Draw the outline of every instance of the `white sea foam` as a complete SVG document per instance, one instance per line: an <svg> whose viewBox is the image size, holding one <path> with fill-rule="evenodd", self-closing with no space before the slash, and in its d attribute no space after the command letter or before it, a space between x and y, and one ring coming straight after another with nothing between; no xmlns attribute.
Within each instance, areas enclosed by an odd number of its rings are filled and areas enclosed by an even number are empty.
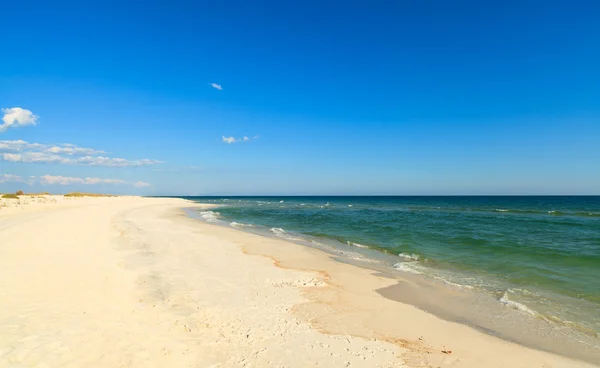
<svg viewBox="0 0 600 368"><path fill-rule="evenodd" d="M426 274L427 276L451 286L456 288L467 289L474 289L474 287L470 285L463 284L451 281L444 277L433 274L431 270L427 273L427 268L423 266L415 260L419 259L419 256L414 254L403 254L398 255L411 261L398 262L392 266L398 270L415 274Z"/></svg>
<svg viewBox="0 0 600 368"><path fill-rule="evenodd" d="M538 294L525 289L515 288L510 288L506 290L508 291L506 292L513 293L520 293L527 296L532 296L537 297L540 295Z"/></svg>
<svg viewBox="0 0 600 368"><path fill-rule="evenodd" d="M393 267L398 270L415 274L421 274L424 273L417 269L419 268L417 262L399 262L395 264L394 263Z"/></svg>
<svg viewBox="0 0 600 368"><path fill-rule="evenodd" d="M286 234L285 230L281 228L276 228L274 227L269 230L269 231L277 235L281 235Z"/></svg>
<svg viewBox="0 0 600 368"><path fill-rule="evenodd" d="M282 200L278 203L284 203L284 200Z"/></svg>
<svg viewBox="0 0 600 368"><path fill-rule="evenodd" d="M255 225L249 224L247 224L235 222L231 222L230 224L232 227L239 228L249 227L253 227Z"/></svg>
<svg viewBox="0 0 600 368"><path fill-rule="evenodd" d="M218 212L208 211L203 211L199 212L200 217L207 222L214 222L218 221L218 218L220 214Z"/></svg>
<svg viewBox="0 0 600 368"><path fill-rule="evenodd" d="M272 227L269 231L279 237L283 238L287 240L301 241L306 240L301 238L295 237L286 232L284 229L280 228Z"/></svg>
<svg viewBox="0 0 600 368"><path fill-rule="evenodd" d="M507 212L510 210L506 209L496 209L497 212Z"/></svg>
<svg viewBox="0 0 600 368"><path fill-rule="evenodd" d="M508 294L508 289L498 301L504 305L523 312L534 316L538 314L534 311L530 309L525 305L509 299Z"/></svg>
<svg viewBox="0 0 600 368"><path fill-rule="evenodd" d="M347 240L347 244L353 246L360 248L369 248L368 246L357 243L352 242L348 241Z"/></svg>
<svg viewBox="0 0 600 368"><path fill-rule="evenodd" d="M417 254L411 253L405 253L403 252L397 255L408 260L418 261L420 258Z"/></svg>
<svg viewBox="0 0 600 368"><path fill-rule="evenodd" d="M337 250L337 254L338 253L343 256L350 259L357 260L364 262L372 263L376 263L379 261L372 259L368 258L359 253L346 251L342 250Z"/></svg>
<svg viewBox="0 0 600 368"><path fill-rule="evenodd" d="M352 207L354 206L350 204L349 206L348 204L348 207Z"/></svg>
<svg viewBox="0 0 600 368"><path fill-rule="evenodd" d="M328 202L324 205L326 206L330 206L330 203Z"/></svg>
<svg viewBox="0 0 600 368"><path fill-rule="evenodd" d="M474 287L470 285L468 285L457 283L450 281L445 278L433 275L431 275L432 278L440 281L448 285L459 288L464 289L474 289Z"/></svg>

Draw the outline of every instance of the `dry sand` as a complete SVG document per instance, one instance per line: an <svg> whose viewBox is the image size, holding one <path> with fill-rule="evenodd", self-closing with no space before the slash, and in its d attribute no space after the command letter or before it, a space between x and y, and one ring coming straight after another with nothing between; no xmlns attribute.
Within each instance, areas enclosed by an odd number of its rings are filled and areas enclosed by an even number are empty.
<svg viewBox="0 0 600 368"><path fill-rule="evenodd" d="M462 325L445 321L410 306L383 298L376 290L396 283L364 269L334 261L318 250L189 219L180 208L193 205L182 200L127 197L66 199L60 195L42 198L0 201L0 367L421 367L585 367L591 365L506 342Z"/></svg>

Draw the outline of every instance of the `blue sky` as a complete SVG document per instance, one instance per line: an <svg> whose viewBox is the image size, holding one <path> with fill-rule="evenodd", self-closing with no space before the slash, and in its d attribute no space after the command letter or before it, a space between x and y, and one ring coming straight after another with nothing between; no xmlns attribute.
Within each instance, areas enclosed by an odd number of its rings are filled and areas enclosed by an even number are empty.
<svg viewBox="0 0 600 368"><path fill-rule="evenodd" d="M600 194L600 4L590 1L459 1L308 1L136 2L15 1L2 3L3 56L0 60L0 99L4 128L0 128L0 192L14 190L64 192L78 190L144 195L302 194Z"/></svg>

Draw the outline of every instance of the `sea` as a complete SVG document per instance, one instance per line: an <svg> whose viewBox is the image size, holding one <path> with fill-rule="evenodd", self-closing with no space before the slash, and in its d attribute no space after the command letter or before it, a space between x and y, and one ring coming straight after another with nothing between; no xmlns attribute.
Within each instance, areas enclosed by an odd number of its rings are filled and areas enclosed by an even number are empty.
<svg viewBox="0 0 600 368"><path fill-rule="evenodd" d="M554 339L554 344L540 347L551 351L562 348L571 352L580 348L584 360L594 361L594 356L600 357L600 196L301 196L288 197L183 197L196 202L218 205L210 210L199 210L193 215L202 220L266 236L276 237L324 250L339 260L395 275L408 276L443 287L478 296L466 298L469 302L450 313L434 302L419 307L518 342L529 342L533 345ZM524 337L506 330L491 318L486 321L472 317L484 307L495 308L492 315L514 315L513 325L525 326L528 322L538 339Z"/></svg>

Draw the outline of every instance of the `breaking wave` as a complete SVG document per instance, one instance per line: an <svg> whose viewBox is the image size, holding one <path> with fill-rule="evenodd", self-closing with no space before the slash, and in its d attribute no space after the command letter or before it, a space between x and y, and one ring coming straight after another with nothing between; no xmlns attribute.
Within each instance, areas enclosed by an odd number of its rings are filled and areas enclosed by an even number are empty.
<svg viewBox="0 0 600 368"><path fill-rule="evenodd" d="M368 249L369 248L368 246L353 242L347 241L347 244L355 247Z"/></svg>
<svg viewBox="0 0 600 368"><path fill-rule="evenodd" d="M210 211L202 211L198 213L200 214L199 215L204 221L209 222L217 222L220 215L218 212Z"/></svg>
<svg viewBox="0 0 600 368"><path fill-rule="evenodd" d="M405 252L398 254L398 256L408 260L417 261L420 259L419 255L412 253L403 253Z"/></svg>
<svg viewBox="0 0 600 368"><path fill-rule="evenodd" d="M500 303L506 306L534 316L538 315L537 314L537 313L529 308L525 305L521 303L511 300L509 298L508 294L509 290L506 290L503 295L499 300Z"/></svg>

